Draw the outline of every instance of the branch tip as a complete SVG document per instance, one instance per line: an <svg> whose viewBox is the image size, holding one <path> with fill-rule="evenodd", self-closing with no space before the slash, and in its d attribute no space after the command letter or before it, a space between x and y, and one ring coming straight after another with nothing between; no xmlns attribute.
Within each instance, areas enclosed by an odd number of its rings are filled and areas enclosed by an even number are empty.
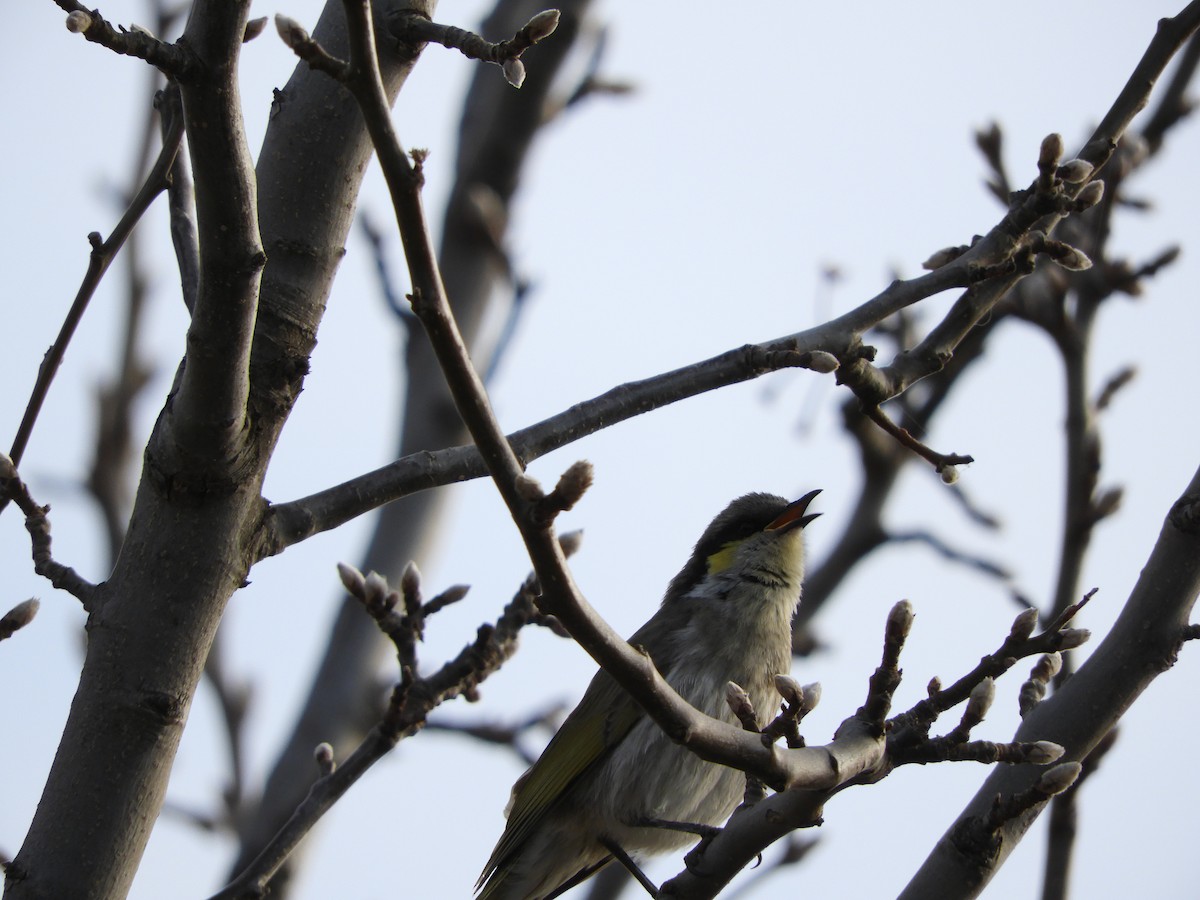
<svg viewBox="0 0 1200 900"><path fill-rule="evenodd" d="M67 30L73 33L84 34L92 26L93 22L92 16L88 12L81 10L75 10L68 15L65 22Z"/></svg>
<svg viewBox="0 0 1200 900"><path fill-rule="evenodd" d="M903 644L910 632L915 615L912 604L906 600L901 600L893 606L888 616L886 637L889 642Z"/></svg>

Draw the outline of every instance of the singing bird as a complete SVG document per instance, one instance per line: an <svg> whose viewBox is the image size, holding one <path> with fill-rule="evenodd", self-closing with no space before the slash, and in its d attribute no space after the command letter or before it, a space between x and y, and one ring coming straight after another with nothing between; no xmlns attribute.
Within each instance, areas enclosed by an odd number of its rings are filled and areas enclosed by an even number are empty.
<svg viewBox="0 0 1200 900"><path fill-rule="evenodd" d="M706 761L671 741L617 682L601 669L535 764L513 785L505 829L477 883L478 900L549 900L586 879L612 860L614 846L634 857L675 850L695 840L694 834L663 826L665 822L723 825L743 796L745 780L741 772ZM804 527L820 514L806 513L816 490L793 502L767 493L751 493L735 500L708 525L683 569L672 579L657 612L629 639L645 650L670 685L702 713L735 723L725 699L727 683L735 682L748 692L762 726L778 704L774 676L790 671L791 621L799 603L804 569Z"/></svg>

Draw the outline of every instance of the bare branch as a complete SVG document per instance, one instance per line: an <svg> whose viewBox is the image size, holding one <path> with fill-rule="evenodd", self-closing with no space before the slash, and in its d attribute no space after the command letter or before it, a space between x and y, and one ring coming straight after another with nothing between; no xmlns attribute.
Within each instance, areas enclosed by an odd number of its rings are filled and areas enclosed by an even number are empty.
<svg viewBox="0 0 1200 900"><path fill-rule="evenodd" d="M87 612L92 609L96 586L83 578L70 567L54 561L51 553L50 523L47 515L51 507L38 505L30 494L27 487L20 477L12 460L0 452L0 501L6 502L11 499L25 515L25 526L31 537L34 572L47 578L54 587L65 590L80 600Z"/></svg>
<svg viewBox="0 0 1200 900"><path fill-rule="evenodd" d="M87 40L101 45L117 53L142 59L158 68L172 78L185 79L193 73L200 62L185 44L169 44L157 39L149 30L134 24L129 30L122 26L115 28L101 15L98 9L89 10L75 2L59 2L59 6L69 10L65 25L69 31L80 34Z"/></svg>
<svg viewBox="0 0 1200 900"><path fill-rule="evenodd" d="M404 10L393 16L390 23L390 30L397 39L416 43L431 42L440 44L450 49L458 49L465 57L496 64L502 67L506 79L513 87L520 88L524 82L525 72L521 57L525 50L551 35L557 29L560 13L555 8L536 13L511 39L495 43L486 40L477 34L452 26L438 24L411 10Z"/></svg>

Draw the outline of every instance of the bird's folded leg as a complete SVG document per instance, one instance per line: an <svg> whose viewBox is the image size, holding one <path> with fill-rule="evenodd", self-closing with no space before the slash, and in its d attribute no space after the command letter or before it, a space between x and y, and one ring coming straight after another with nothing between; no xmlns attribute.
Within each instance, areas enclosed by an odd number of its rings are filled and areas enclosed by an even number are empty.
<svg viewBox="0 0 1200 900"><path fill-rule="evenodd" d="M658 897L658 888L625 850L613 839L603 836L599 842L614 855L613 856L647 892L653 898Z"/></svg>

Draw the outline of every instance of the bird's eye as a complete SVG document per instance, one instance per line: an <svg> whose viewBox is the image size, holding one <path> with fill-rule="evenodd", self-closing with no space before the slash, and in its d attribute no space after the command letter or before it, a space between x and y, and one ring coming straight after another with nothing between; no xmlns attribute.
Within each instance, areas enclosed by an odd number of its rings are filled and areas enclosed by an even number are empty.
<svg viewBox="0 0 1200 900"><path fill-rule="evenodd" d="M707 573L711 575L721 572L733 564L738 548L744 541L739 540L726 543L718 550L707 557Z"/></svg>

